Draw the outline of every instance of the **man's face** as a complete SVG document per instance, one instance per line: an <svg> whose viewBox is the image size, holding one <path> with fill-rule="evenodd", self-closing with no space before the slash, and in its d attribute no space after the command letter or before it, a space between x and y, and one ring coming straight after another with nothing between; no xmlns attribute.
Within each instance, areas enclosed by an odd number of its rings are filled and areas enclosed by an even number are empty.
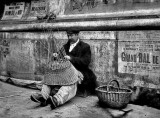
<svg viewBox="0 0 160 118"><path fill-rule="evenodd" d="M69 41L70 39L70 43L75 43L78 39L78 34L67 34L68 36Z"/></svg>

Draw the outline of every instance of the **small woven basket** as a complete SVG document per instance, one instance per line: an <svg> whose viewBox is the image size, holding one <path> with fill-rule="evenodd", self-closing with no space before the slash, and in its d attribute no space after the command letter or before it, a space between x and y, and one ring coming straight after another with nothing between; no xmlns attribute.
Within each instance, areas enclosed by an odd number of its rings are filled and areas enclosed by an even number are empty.
<svg viewBox="0 0 160 118"><path fill-rule="evenodd" d="M128 89L119 88L119 82L116 80L112 80L107 84L109 85L106 85L100 86L96 88L96 92L99 99L100 103L103 103L109 107L114 108L122 108L126 107L130 100L132 92L132 90ZM116 82L118 87L115 87L111 85L112 82Z"/></svg>

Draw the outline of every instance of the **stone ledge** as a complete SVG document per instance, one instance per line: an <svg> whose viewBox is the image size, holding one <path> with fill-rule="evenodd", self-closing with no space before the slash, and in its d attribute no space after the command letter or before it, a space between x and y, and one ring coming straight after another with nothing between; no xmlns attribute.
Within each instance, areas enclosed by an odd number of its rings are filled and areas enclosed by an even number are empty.
<svg viewBox="0 0 160 118"><path fill-rule="evenodd" d="M27 80L24 80L10 77L0 76L0 81L1 81L15 85L24 87L28 88L37 89L41 89L42 85L42 81Z"/></svg>

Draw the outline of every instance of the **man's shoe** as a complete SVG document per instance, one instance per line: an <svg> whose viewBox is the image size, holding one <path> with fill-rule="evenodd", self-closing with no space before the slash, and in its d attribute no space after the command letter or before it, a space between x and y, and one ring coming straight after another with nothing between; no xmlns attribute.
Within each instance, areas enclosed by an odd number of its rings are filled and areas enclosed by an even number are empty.
<svg viewBox="0 0 160 118"><path fill-rule="evenodd" d="M51 96L49 96L48 100L47 98L47 103L51 105L51 107L50 105L51 109L55 109L58 105L58 102L56 98Z"/></svg>
<svg viewBox="0 0 160 118"><path fill-rule="evenodd" d="M35 102L42 103L42 104L46 102L46 101L41 94L37 93L32 95L31 94L30 99Z"/></svg>

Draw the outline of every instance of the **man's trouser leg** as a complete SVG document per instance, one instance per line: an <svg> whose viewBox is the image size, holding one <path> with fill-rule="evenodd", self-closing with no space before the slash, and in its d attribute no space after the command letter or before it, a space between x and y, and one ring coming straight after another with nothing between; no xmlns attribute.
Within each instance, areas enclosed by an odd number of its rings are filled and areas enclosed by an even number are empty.
<svg viewBox="0 0 160 118"><path fill-rule="evenodd" d="M30 96L31 100L35 102L37 102L41 104L43 106L47 105L46 102L49 97L50 91L50 87L46 85L43 85L42 88L41 93L36 93Z"/></svg>
<svg viewBox="0 0 160 118"><path fill-rule="evenodd" d="M71 99L76 95L77 89L77 83L75 83L75 84L67 86L62 86L59 90L53 97L55 97L56 98L58 102L58 106L63 104Z"/></svg>
<svg viewBox="0 0 160 118"><path fill-rule="evenodd" d="M50 96L50 92L52 91L50 86L46 85L43 85L41 93L42 95L45 99L49 99L50 104L51 102L51 107L54 108L58 106L63 104L71 99L76 95L77 89L77 83L67 86L64 86L60 87L60 88L56 94L52 96Z"/></svg>
<svg viewBox="0 0 160 118"><path fill-rule="evenodd" d="M43 97L47 100L49 98L51 90L51 87L49 85L45 85L45 83L42 87L41 93Z"/></svg>

